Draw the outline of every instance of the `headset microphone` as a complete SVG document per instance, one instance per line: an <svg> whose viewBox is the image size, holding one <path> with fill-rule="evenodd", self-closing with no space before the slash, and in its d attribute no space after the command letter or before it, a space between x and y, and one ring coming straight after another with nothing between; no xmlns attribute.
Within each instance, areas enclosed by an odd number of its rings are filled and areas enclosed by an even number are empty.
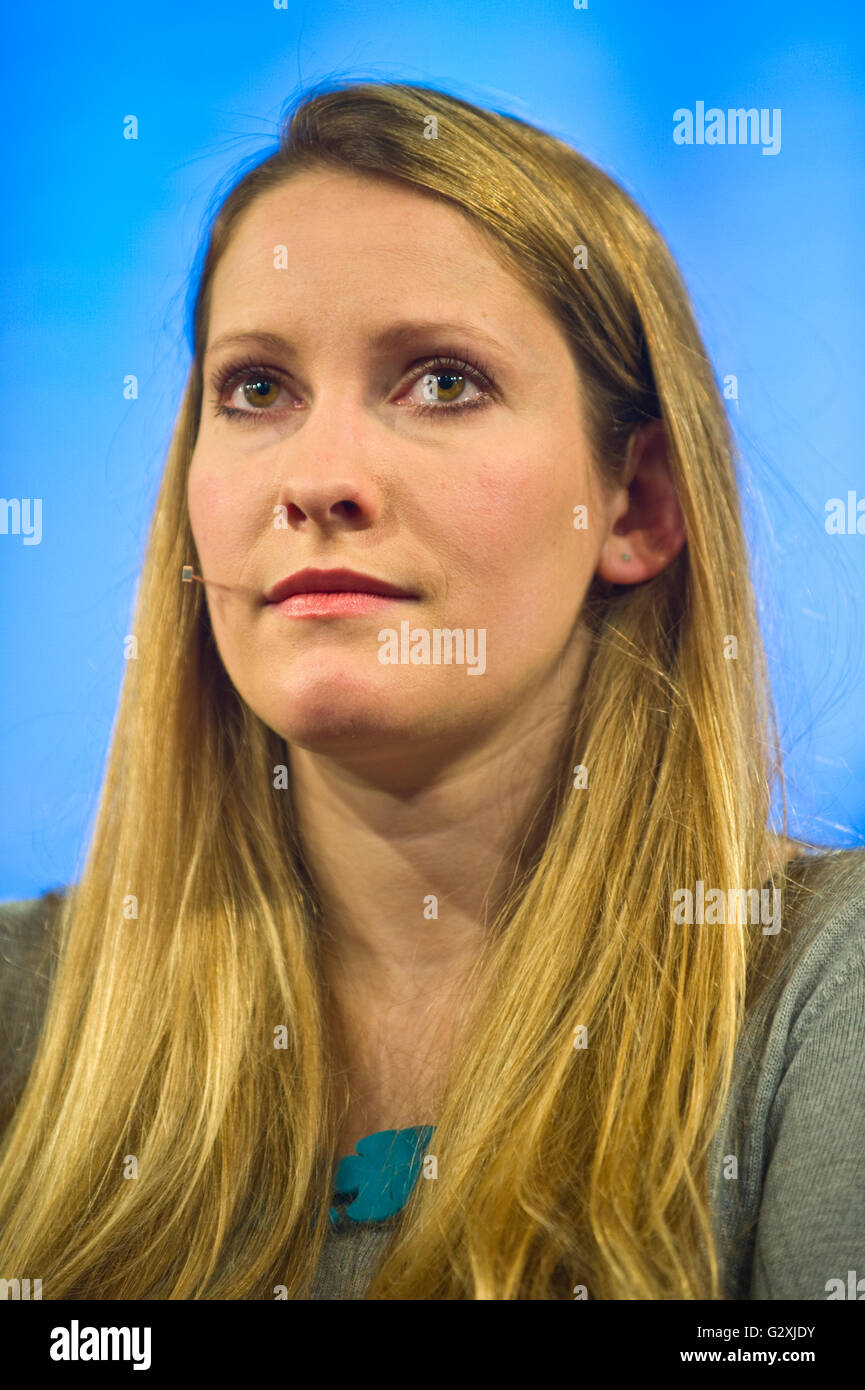
<svg viewBox="0 0 865 1390"><path fill-rule="evenodd" d="M221 589L227 592L246 593L256 598L260 597L258 591L250 586L240 585L231 585L205 580L202 576L195 573L192 565L184 565L182 569L182 582L199 582L208 588L214 588Z"/></svg>

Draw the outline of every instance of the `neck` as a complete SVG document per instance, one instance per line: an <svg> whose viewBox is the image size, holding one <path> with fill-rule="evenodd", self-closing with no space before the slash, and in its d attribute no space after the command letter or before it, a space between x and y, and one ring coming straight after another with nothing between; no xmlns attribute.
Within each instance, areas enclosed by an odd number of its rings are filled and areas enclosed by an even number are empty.
<svg viewBox="0 0 865 1390"><path fill-rule="evenodd" d="M323 910L322 956L330 982L337 991L393 1004L415 996L430 1000L455 990L476 959L490 925L545 832L550 797L568 771L562 752L570 713L564 706L556 715L518 730L511 727L492 733L482 748L476 746L412 785L385 786L336 761L296 747L290 748L293 795L301 841Z"/></svg>

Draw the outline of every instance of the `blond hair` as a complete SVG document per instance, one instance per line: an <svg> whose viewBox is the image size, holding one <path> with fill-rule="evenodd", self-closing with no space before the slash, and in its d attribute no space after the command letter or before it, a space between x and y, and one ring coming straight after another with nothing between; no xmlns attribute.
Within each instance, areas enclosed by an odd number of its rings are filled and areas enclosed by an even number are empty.
<svg viewBox="0 0 865 1390"><path fill-rule="evenodd" d="M211 230L194 313L195 352L154 515L134 620L140 659L128 663L93 837L81 875L59 914L57 972L34 1066L5 1139L0 1166L0 1269L39 1272L46 1298L270 1299L277 1284L304 1298L327 1231L336 1142L344 1109L322 997L316 898L295 829L291 792L273 786L287 747L240 699L218 657L201 588L178 582L195 553L185 490L203 396L201 372L213 272L249 204L303 168L333 167L393 178L462 210L490 232L505 264L539 296L566 331L588 397L590 438L602 478L621 478L635 426L662 419L688 538L682 554L653 580L628 588L594 583L583 613L593 638L541 844L487 937L476 971L487 984L454 1049L435 1128L438 1181L416 1184L367 1296L398 1299L569 1299L576 1284L598 1299L697 1299L723 1296L704 1173L709 1144L722 1114L751 985L772 942L758 930L673 926L673 891L696 883L759 886L770 874L769 804L779 758L736 487L733 441L715 379L678 272L658 231L616 182L565 143L525 123L423 87L369 83L309 93L287 116L277 150L243 177L225 200ZM589 788L573 791L571 769L589 768ZM588 268L574 270L574 246L587 247ZM590 1045L576 1051L573 1030L583 1025ZM276 1026L287 1027L287 1048L272 1046ZM727 660L728 636L737 638L739 659ZM134 895L138 920L123 914ZM123 1180L132 1156L139 1176Z"/></svg>

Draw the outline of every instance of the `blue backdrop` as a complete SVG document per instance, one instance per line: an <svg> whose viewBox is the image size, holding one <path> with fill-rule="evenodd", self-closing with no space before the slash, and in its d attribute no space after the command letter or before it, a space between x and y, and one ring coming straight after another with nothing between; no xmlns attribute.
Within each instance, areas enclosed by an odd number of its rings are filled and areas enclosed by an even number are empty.
<svg viewBox="0 0 865 1390"><path fill-rule="evenodd" d="M623 183L660 227L683 270L719 380L735 378L728 405L743 455L743 488L758 562L755 569L786 758L792 830L821 842L861 843L865 826L863 606L865 535L826 532L826 502L865 494L861 438L865 89L859 6L729 0L721 7L539 0L414 3L209 3L70 6L7 7L2 105L6 210L0 226L3 296L1 497L28 505L0 510L0 778L0 899L33 895L73 879L92 821L124 667L123 649L148 523L188 362L184 302L204 215L217 185L250 156L270 151L282 108L300 87L329 78L395 79L438 86L479 104L521 116L567 139ZM764 109L776 128L762 143L677 143L685 109L711 126L710 108ZM122 138L127 115L138 117L138 140ZM128 374L139 378L138 400L123 398Z"/></svg>

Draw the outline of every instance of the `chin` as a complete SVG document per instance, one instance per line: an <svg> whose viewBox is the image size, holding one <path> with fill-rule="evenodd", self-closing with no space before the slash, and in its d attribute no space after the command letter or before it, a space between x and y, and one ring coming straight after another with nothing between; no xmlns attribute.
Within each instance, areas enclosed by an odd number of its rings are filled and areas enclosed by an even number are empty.
<svg viewBox="0 0 865 1390"><path fill-rule="evenodd" d="M263 708L262 717L289 742L313 751L336 752L341 748L376 747L392 747L416 731L418 722L394 689L387 690L361 679L330 674L318 679L305 679L299 689L293 685L286 698L274 700L273 693L260 704Z"/></svg>
<svg viewBox="0 0 865 1390"><path fill-rule="evenodd" d="M283 737L291 744L321 753L337 753L342 750L392 745L399 736L398 732L384 724L379 713L352 710L307 712L303 717L297 716L287 719L283 715L278 726Z"/></svg>

